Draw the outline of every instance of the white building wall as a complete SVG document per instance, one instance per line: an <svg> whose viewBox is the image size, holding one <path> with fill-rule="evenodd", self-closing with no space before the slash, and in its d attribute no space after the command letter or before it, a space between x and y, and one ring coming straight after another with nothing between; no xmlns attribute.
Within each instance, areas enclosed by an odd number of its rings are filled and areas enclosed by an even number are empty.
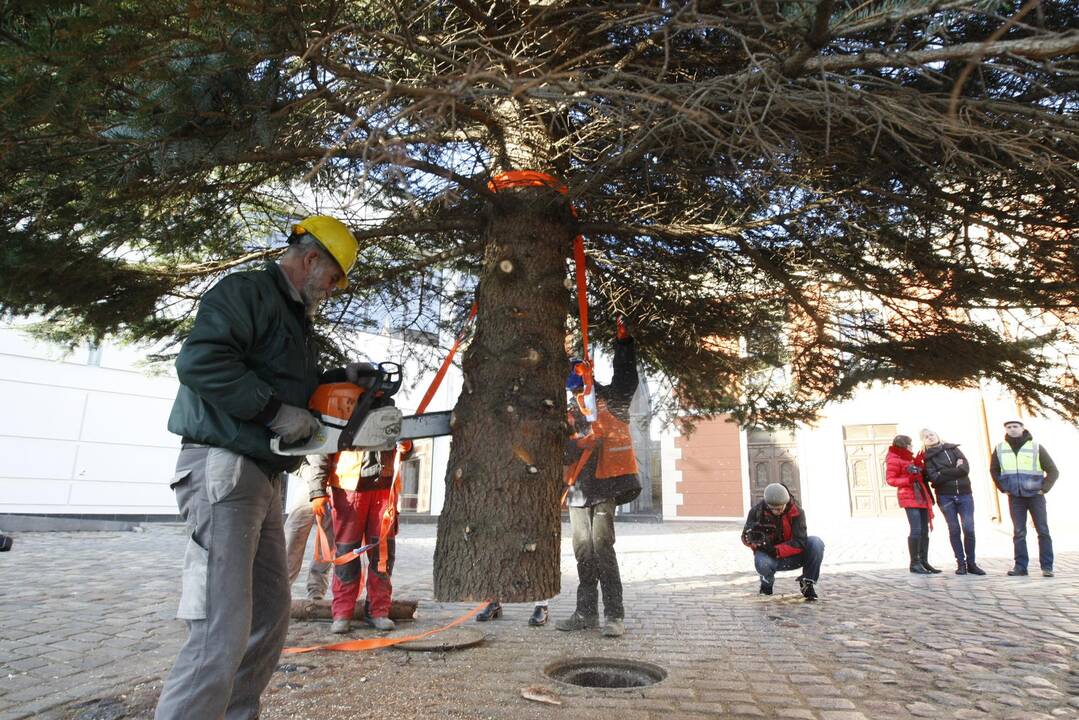
<svg viewBox="0 0 1079 720"><path fill-rule="evenodd" d="M0 512L82 514L176 514L175 503L167 486L179 441L164 428L177 383L169 376L153 377L133 369L131 352L111 354L107 348L100 353L101 366L86 365L90 353L84 348L66 356L55 348L33 341L16 327L0 326Z"/></svg>
<svg viewBox="0 0 1079 720"><path fill-rule="evenodd" d="M923 427L936 431L944 441L958 443L969 460L977 520L988 521L998 516L997 495L989 474L989 458L993 447L1004 438L1003 421L1016 415L1014 402L1005 394L987 390L954 390L937 386L896 387L879 384L859 392L852 400L828 406L825 415L815 427L801 429L798 435L801 463L802 491L807 514L815 521L850 519L850 502L843 439L843 425L897 423L899 433L911 436L919 448L918 434ZM1079 500L1079 487L1069 480L1079 466L1079 433L1072 424L1049 418L1022 418L1036 439L1044 443L1061 471L1061 479L1049 497L1051 518L1054 508L1064 508ZM1005 524L1010 523L1006 497L1000 496L999 505ZM984 421L982 398L986 397Z"/></svg>
<svg viewBox="0 0 1079 720"><path fill-rule="evenodd" d="M896 424L898 433L912 436L916 450L920 446L919 433L924 426L937 431L944 441L958 443L970 461L977 510L985 511L988 494L979 478L988 478L987 452L983 438L979 394L975 391L958 391L932 386L903 387L876 384L857 393L853 399L828 406L824 415L815 426L801 428L798 434L803 501L808 515L818 522L851 518L843 427L847 425Z"/></svg>

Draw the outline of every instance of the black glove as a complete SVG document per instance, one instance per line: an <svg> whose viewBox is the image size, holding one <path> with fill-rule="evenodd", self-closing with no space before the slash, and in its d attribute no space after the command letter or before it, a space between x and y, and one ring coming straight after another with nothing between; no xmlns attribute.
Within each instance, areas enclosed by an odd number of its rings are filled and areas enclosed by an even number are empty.
<svg viewBox="0 0 1079 720"><path fill-rule="evenodd" d="M922 474L922 469L918 466L914 464L910 464L907 469L908 473L915 474Z"/></svg>
<svg viewBox="0 0 1079 720"><path fill-rule="evenodd" d="M766 543L761 544L756 547L757 550L763 552L771 557L776 558L778 554L775 546L771 543L766 542Z"/></svg>
<svg viewBox="0 0 1079 720"><path fill-rule="evenodd" d="M319 427L319 422L308 410L287 404L282 404L278 411L268 424L269 429L281 438L284 443L291 443L306 440L315 434Z"/></svg>

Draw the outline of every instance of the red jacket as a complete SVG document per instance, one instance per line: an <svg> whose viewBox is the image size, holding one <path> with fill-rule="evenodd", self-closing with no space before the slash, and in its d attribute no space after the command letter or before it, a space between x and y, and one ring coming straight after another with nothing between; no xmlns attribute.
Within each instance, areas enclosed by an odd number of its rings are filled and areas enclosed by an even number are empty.
<svg viewBox="0 0 1079 720"><path fill-rule="evenodd" d="M774 546L777 558L786 558L802 553L808 540L805 516L793 499L788 502L782 514L777 516L767 509L766 503L762 500L752 507L748 513L742 536L742 543L754 550L758 549L749 536L754 529L763 534L767 542Z"/></svg>
<svg viewBox="0 0 1079 720"><path fill-rule="evenodd" d="M931 508L934 501L924 478L924 461L921 452L916 458L911 450L893 445L889 448L886 461L887 469L886 480L889 485L897 488L897 496L900 507L905 508ZM907 471L910 465L916 465L923 472L915 473Z"/></svg>

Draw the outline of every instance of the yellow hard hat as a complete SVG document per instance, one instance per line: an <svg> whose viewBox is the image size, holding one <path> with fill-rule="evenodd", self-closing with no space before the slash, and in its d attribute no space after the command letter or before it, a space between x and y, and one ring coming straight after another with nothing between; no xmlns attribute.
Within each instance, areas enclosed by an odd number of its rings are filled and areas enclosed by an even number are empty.
<svg viewBox="0 0 1079 720"><path fill-rule="evenodd" d="M319 215L308 217L292 227L294 235L311 234L335 260L345 275L337 285L341 290L348 286L348 275L356 261L358 253L358 243L353 234L344 223L332 217Z"/></svg>

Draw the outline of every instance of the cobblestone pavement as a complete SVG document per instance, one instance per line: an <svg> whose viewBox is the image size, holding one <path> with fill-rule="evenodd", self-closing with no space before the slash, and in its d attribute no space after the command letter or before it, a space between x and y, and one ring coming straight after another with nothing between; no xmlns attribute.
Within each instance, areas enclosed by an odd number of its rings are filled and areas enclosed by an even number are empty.
<svg viewBox="0 0 1079 720"><path fill-rule="evenodd" d="M471 626L488 634L484 645L454 653L407 653L393 649L364 653L314 653L285 659L264 698L263 720L371 718L670 718L799 718L822 720L933 718L1030 720L1079 717L1079 532L1052 518L1057 550L1057 578L1006 578L1011 553L1009 529L980 524L979 561L990 575L955 577L943 528L934 532L930 559L946 573L926 578L907 573L903 520L853 521L809 529L827 542L819 603L803 603L792 573L780 574L773 598L758 597L749 552L738 543L739 526L710 523L619 524L617 548L626 591L627 635L618 639L525 626L531 605L512 605L500 621ZM183 625L174 619L184 532L178 526L151 526L137 533L24 533L17 536L14 551L0 557L0 720L27 718L94 720L150 717L159 686L183 636ZM404 524L398 544L396 596L421 600L418 621L398 633L437 627L469 606L430 602L434 526ZM635 658L662 665L669 677L649 689L585 691L548 680L541 672L550 662L576 656ZM577 577L564 526L562 595L552 601L552 621L571 613ZM290 631L290 644L305 645L332 641L327 623L295 623ZM560 708L522 699L522 687L548 687L562 698ZM294 593L302 594L303 573ZM352 637L373 634L361 628Z"/></svg>

